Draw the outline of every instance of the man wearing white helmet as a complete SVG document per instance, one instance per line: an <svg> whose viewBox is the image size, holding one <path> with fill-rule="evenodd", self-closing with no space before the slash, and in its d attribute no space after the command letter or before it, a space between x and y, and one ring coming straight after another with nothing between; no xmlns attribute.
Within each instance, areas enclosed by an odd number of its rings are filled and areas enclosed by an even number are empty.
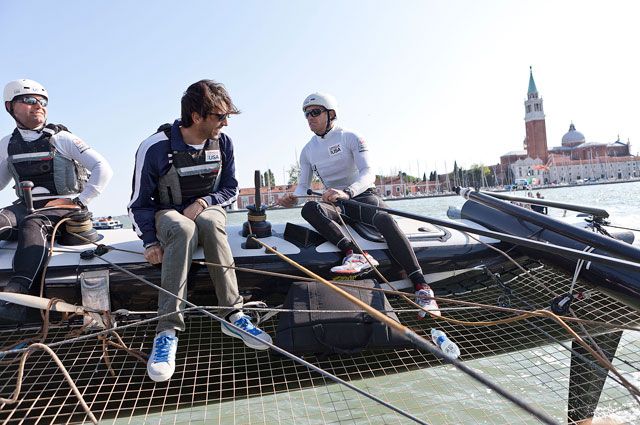
<svg viewBox="0 0 640 425"><path fill-rule="evenodd" d="M322 197L324 203L309 201L302 207L302 216L320 233L343 252L345 256L341 265L332 268L331 271L338 274L353 274L365 271L379 263L369 254L360 251L351 239L345 235L337 224L339 217L334 207L328 204L343 199L384 207L386 206L380 197L375 194L375 175L369 165L367 145L362 137L337 125L338 106L334 96L322 93L314 93L305 98L302 108L310 129L315 134L302 150L300 157L300 174L297 187L294 193L281 198L278 203L283 206L290 207L297 203L298 197L306 196L314 173L322 182L326 189ZM434 297L434 293L426 282L420 266L407 238L402 232L393 218L388 213L355 207L351 205L341 205L342 213L351 219L374 227L384 236L391 254L401 265L414 285L419 305L434 314L441 315ZM424 317L426 313L422 310L419 317Z"/></svg>
<svg viewBox="0 0 640 425"><path fill-rule="evenodd" d="M5 108L17 123L13 133L0 140L0 190L5 188L13 179L18 200L13 205L0 209L0 240L18 240L13 262L14 273L4 287L4 292L27 293L34 291L45 263L47 241L56 223L70 213L86 209L86 205L103 191L113 174L111 167L103 157L62 125L47 124L48 91L40 84L32 80L22 79L9 82L5 87L3 96ZM0 301L0 319L23 323L26 318L26 307ZM21 181L33 181L33 205L36 210L35 214L29 214L25 201L25 196L20 186Z"/></svg>

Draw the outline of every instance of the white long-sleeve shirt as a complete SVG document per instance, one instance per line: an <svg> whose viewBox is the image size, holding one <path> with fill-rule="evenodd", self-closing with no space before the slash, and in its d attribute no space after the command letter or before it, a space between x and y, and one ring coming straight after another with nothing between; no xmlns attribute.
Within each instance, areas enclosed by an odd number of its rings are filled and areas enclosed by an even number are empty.
<svg viewBox="0 0 640 425"><path fill-rule="evenodd" d="M375 176L369 164L367 147L363 138L353 132L335 126L323 137L314 135L304 147L300 156L300 174L297 188L293 194L297 196L306 196L311 184L314 173L319 177L325 187L343 190L348 188L355 196L374 186Z"/></svg>
<svg viewBox="0 0 640 425"><path fill-rule="evenodd" d="M50 142L55 148L59 154L69 159L75 160L87 169L91 174L89 179L81 193L77 195L80 200L83 204L87 205L102 192L113 176L113 172L111 167L105 158L94 149L93 149L77 136L67 131L61 131L51 137ZM13 179L8 166L8 145L12 135L8 135L0 140L0 190L4 189ZM27 130L19 129L23 139L27 142L33 141L41 137L42 131ZM45 188L33 188L34 195ZM40 199L47 199L43 195Z"/></svg>

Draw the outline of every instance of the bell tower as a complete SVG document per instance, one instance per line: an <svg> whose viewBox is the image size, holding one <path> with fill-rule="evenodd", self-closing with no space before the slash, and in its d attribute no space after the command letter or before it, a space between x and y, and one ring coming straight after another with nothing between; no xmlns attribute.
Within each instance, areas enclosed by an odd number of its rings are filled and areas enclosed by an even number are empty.
<svg viewBox="0 0 640 425"><path fill-rule="evenodd" d="M530 76L527 97L527 99L524 103L525 107L525 123L526 131L525 146L528 156L534 159L539 158L546 164L548 156L545 117L542 98L539 98L537 89L532 74L532 69L530 66Z"/></svg>

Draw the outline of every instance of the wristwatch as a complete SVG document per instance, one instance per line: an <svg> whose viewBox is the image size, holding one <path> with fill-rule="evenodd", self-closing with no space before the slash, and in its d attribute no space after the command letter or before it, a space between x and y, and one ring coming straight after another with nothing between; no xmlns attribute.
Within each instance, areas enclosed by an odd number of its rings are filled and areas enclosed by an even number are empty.
<svg viewBox="0 0 640 425"><path fill-rule="evenodd" d="M342 191L345 192L349 197L349 199L352 199L353 197L353 191L349 188L347 188Z"/></svg>
<svg viewBox="0 0 640 425"><path fill-rule="evenodd" d="M87 206L78 198L80 197L76 197L72 199L72 202L77 205L82 209L87 209Z"/></svg>

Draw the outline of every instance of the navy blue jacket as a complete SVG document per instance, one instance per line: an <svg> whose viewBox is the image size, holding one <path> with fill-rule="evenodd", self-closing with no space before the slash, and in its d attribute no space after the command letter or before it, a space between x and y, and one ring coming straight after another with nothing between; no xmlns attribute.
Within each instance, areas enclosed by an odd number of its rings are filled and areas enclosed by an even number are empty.
<svg viewBox="0 0 640 425"><path fill-rule="evenodd" d="M170 170L169 155L174 151L196 150L184 142L180 130L180 121L176 120L171 128L171 139L169 140L164 132L156 133L142 142L137 151L132 186L131 200L128 206L128 210L134 229L145 245L157 241L155 223L155 212L168 207L159 205L156 201L158 180ZM238 183L235 177L235 166L232 141L226 134L222 133L219 138L219 142L222 161L222 172L218 189L202 198L210 205L220 205L224 207L231 205L237 198L238 192ZM186 207L194 202L195 198L184 200L183 204L172 207L182 213Z"/></svg>

